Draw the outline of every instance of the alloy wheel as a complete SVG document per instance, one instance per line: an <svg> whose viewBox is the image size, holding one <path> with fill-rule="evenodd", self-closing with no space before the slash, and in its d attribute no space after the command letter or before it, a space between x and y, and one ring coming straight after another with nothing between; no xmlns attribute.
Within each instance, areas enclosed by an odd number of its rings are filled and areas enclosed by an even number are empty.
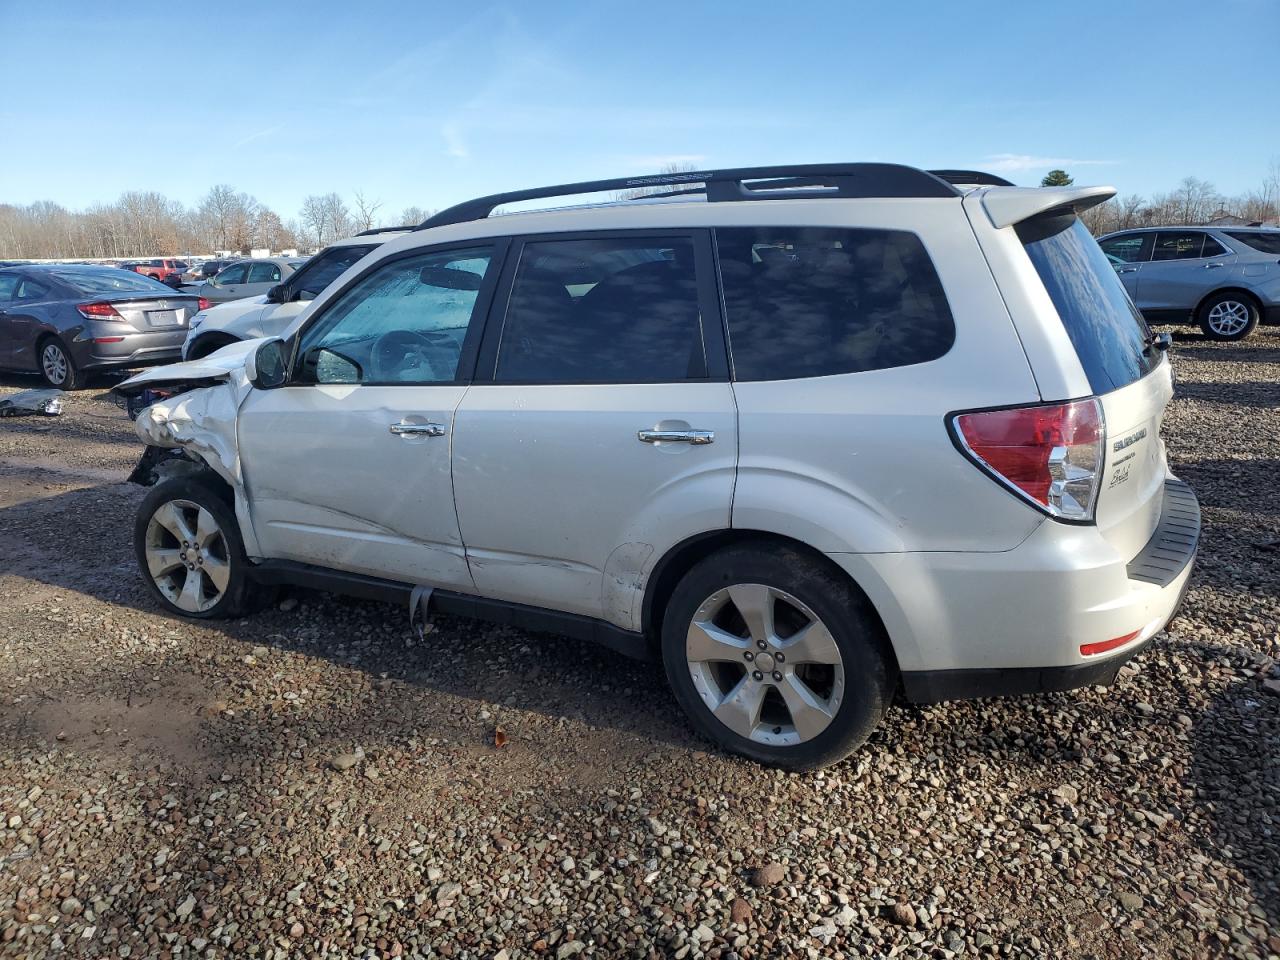
<svg viewBox="0 0 1280 960"><path fill-rule="evenodd" d="M829 726L839 710L845 687L844 667L839 648L827 627L807 606L790 594L767 585L750 583L726 587L708 597L694 614L686 636L686 662L698 694L713 716L735 734L759 743L774 746L790 746L813 739Z"/></svg>
<svg viewBox="0 0 1280 960"><path fill-rule="evenodd" d="M188 500L173 500L160 505L148 522L144 549L149 574L162 594L178 608L194 614L207 611L219 602L229 587L230 565L226 539L216 519L209 510Z"/></svg>
<svg viewBox="0 0 1280 960"><path fill-rule="evenodd" d="M61 384L66 381L69 370L69 361L61 347L55 343L47 343L41 354L42 369L50 383Z"/></svg>
<svg viewBox="0 0 1280 960"><path fill-rule="evenodd" d="M1251 312L1247 304L1234 300L1224 300L1211 307L1208 316L1208 325L1213 332L1221 336L1235 336L1245 329L1250 320Z"/></svg>

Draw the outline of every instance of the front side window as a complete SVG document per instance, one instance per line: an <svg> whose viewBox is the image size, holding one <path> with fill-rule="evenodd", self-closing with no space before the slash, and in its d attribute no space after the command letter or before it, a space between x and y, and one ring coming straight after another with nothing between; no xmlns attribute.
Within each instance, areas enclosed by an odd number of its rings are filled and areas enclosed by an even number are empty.
<svg viewBox="0 0 1280 960"><path fill-rule="evenodd" d="M1233 240L1246 246L1256 251L1275 256L1280 256L1280 231L1261 231L1257 232L1241 231L1229 231L1225 234Z"/></svg>
<svg viewBox="0 0 1280 960"><path fill-rule="evenodd" d="M1152 344L1148 327L1094 238L1075 216L1036 218L1019 224L1016 230L1065 328L1093 392L1100 395L1125 386L1141 378L1158 364L1161 352Z"/></svg>
<svg viewBox="0 0 1280 960"><path fill-rule="evenodd" d="M474 318L480 290L491 264L493 250L489 245L426 253L383 263L342 293L305 332L300 347L300 381L323 383L406 384L449 383L456 379L465 338Z"/></svg>
<svg viewBox="0 0 1280 960"><path fill-rule="evenodd" d="M1169 231L1162 231L1157 234L1152 259L1157 262L1174 260L1197 259L1201 257L1205 237L1203 233L1192 231L1173 232Z"/></svg>
<svg viewBox="0 0 1280 960"><path fill-rule="evenodd" d="M1144 262L1149 258L1151 234L1135 233L1108 238L1100 242L1101 249L1108 255L1126 263Z"/></svg>
<svg viewBox="0 0 1280 960"><path fill-rule="evenodd" d="M280 281L280 268L278 264L267 262L252 264L249 269L247 283L275 283Z"/></svg>
<svg viewBox="0 0 1280 960"><path fill-rule="evenodd" d="M330 283L374 249L376 245L371 244L331 248L319 254L304 264L288 282L298 298L305 300L315 299Z"/></svg>
<svg viewBox="0 0 1280 960"><path fill-rule="evenodd" d="M720 228L715 231L735 380L739 381L792 379L877 370L932 361L944 355L954 343L955 327L941 283L924 245L915 234L889 229L765 228Z"/></svg>
<svg viewBox="0 0 1280 960"><path fill-rule="evenodd" d="M692 239L638 237L529 242L523 248L509 300L498 355L495 379L501 382L538 383L627 383L670 382L707 377Z"/></svg>

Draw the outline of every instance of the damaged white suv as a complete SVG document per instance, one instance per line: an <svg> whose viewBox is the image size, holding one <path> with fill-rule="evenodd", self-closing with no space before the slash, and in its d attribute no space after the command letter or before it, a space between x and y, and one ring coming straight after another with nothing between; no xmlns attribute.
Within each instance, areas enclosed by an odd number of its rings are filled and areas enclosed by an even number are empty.
<svg viewBox="0 0 1280 960"><path fill-rule="evenodd" d="M118 388L127 394L156 389L137 426L149 448L134 478L155 483L136 519L137 560L161 604L186 617L241 616L274 584L290 582L589 638L634 656L660 656L677 700L700 730L733 752L800 769L839 760L867 737L896 694L913 701L1059 690L1105 682L1171 618L1189 578L1200 527L1195 496L1170 474L1159 432L1172 387L1166 340L1152 336L1076 212L1113 195L1110 188L1019 189L986 174L853 164L713 171L568 185L482 198L445 211L350 268L301 312L284 338L233 344L199 361L148 371ZM632 201L493 216L496 207L522 201L638 188L649 195Z"/></svg>

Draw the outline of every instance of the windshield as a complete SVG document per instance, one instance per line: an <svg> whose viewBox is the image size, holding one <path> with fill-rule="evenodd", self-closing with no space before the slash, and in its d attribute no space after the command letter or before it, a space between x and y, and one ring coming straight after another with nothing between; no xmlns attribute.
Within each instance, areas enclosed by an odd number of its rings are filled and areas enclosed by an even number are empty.
<svg viewBox="0 0 1280 960"><path fill-rule="evenodd" d="M1280 231L1255 232L1239 231L1226 231L1226 235L1232 239L1262 253L1280 256Z"/></svg>
<svg viewBox="0 0 1280 960"><path fill-rule="evenodd" d="M119 293L161 293L165 295L172 295L172 289L160 282L140 274L112 268L53 271L53 276L82 295L107 295Z"/></svg>
<svg viewBox="0 0 1280 960"><path fill-rule="evenodd" d="M304 264L290 281L290 286L305 299L314 299L334 280L368 253L376 248L376 244L335 247L318 254Z"/></svg>
<svg viewBox="0 0 1280 960"><path fill-rule="evenodd" d="M1095 394L1105 394L1138 380L1158 364L1161 352L1153 346L1149 328L1126 292L1113 267L1085 226L1074 215L1034 218L1019 225L1016 229L1036 270L1054 304Z"/></svg>

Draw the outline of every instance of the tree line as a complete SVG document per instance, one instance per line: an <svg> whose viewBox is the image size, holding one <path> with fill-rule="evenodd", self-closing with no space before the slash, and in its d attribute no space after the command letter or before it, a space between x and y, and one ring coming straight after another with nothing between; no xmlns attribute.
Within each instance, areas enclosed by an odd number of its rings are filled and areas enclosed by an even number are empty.
<svg viewBox="0 0 1280 960"><path fill-rule="evenodd" d="M306 197L296 217L287 220L250 195L223 184L212 187L193 208L153 191L128 191L113 203L99 204L83 210L71 210L51 200L24 205L0 203L0 259L113 258L212 253L219 250L247 253L252 249L316 249L360 231L386 225L418 224L430 213L412 206L388 224L381 215L383 204L356 190L350 206L337 192Z"/></svg>
<svg viewBox="0 0 1280 960"><path fill-rule="evenodd" d="M266 205L226 184L213 186L193 208L154 192L127 191L114 202L76 211L47 200L26 205L0 204L0 259L110 258L209 253L220 250L247 252L252 249L318 249L333 241L373 227L420 224L432 211L411 206L388 220L381 203L356 190L349 205L337 192L305 197L297 216L286 220ZM1187 176L1173 190L1146 197L1136 194L1120 195L1086 211L1081 218L1095 235L1133 227L1178 224L1202 224L1225 214L1245 220L1273 223L1280 215L1280 160L1276 158L1259 188L1235 197L1222 196L1209 181ZM1067 172L1055 169L1041 181L1043 186L1064 186L1073 181Z"/></svg>

